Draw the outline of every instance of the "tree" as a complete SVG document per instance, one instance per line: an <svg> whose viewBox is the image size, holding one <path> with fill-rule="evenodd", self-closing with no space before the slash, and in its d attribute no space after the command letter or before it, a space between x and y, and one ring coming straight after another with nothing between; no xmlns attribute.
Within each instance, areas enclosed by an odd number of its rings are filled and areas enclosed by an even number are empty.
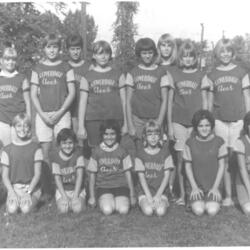
<svg viewBox="0 0 250 250"><path fill-rule="evenodd" d="M37 10L33 4L34 3L6 3L0 4L0 20L1 24L0 33L0 40L1 44L9 43L14 45L17 50L19 57L18 55L19 66L21 64L20 71L24 72L28 69L35 63L34 56L39 54L39 46L41 37L52 28L56 30L60 29L60 22L58 18L53 14L49 12L42 14Z"/></svg>
<svg viewBox="0 0 250 250"><path fill-rule="evenodd" d="M63 22L63 34L66 36L70 34L81 34L81 28L82 30L81 23L81 11L77 10L74 13L71 11L68 13ZM87 58L90 58L91 52L91 48L92 44L96 37L98 29L98 26L96 26L94 20L92 16L87 15L86 19L87 21Z"/></svg>
<svg viewBox="0 0 250 250"><path fill-rule="evenodd" d="M79 29L80 22L78 22L79 14L79 10L75 13L70 13L66 12L66 3L58 3L52 4L56 11L57 15L49 11L42 13L36 9L35 4L30 2L25 3L0 3L0 45L13 44L17 50L19 63L21 72L25 72L30 69L32 65L42 57L41 41L45 34L50 32L54 32L62 35L62 38L66 38L74 30L72 27ZM87 19L87 38L89 46L92 43L96 36L97 28L92 17L88 16ZM62 16L65 17L65 22L61 21L58 16ZM3 49L3 45L1 49Z"/></svg>
<svg viewBox="0 0 250 250"><path fill-rule="evenodd" d="M115 49L115 63L118 67L123 69L123 71L127 71L134 65L135 57L134 53L135 43L134 36L137 35L137 25L134 24L133 19L138 10L139 4L138 2L117 2L117 10L116 15L117 17L115 22L113 25L114 33L112 41L113 46Z"/></svg>

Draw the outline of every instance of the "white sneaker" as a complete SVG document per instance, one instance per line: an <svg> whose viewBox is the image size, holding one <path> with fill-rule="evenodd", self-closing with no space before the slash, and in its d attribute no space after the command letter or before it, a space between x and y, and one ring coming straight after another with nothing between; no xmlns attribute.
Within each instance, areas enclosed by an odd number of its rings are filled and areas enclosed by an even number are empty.
<svg viewBox="0 0 250 250"><path fill-rule="evenodd" d="M227 207L235 205L234 204L233 200L232 199L228 197L229 198L225 198L222 202L222 206L226 206Z"/></svg>

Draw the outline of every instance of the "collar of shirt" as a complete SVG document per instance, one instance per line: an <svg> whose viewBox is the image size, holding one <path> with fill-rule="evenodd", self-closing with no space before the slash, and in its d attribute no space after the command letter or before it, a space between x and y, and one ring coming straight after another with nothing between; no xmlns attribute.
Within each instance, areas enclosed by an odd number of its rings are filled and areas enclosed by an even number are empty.
<svg viewBox="0 0 250 250"><path fill-rule="evenodd" d="M111 152L117 149L119 145L117 142L113 147L109 147L105 144L103 142L100 144L100 148L105 151L107 152Z"/></svg>
<svg viewBox="0 0 250 250"><path fill-rule="evenodd" d="M5 71L1 71L0 74L0 76L6 77L10 78L15 76L15 75L19 73L16 71L9 73L11 72Z"/></svg>

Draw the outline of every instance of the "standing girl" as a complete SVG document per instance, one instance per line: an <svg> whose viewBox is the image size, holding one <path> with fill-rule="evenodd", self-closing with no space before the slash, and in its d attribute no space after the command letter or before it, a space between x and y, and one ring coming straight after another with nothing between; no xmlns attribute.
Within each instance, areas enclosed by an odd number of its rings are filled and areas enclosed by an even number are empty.
<svg viewBox="0 0 250 250"><path fill-rule="evenodd" d="M203 73L198 70L197 63L198 58L195 46L191 41L187 40L180 46L178 57L178 67L171 71L171 75L168 73L168 77L171 84L169 91L168 108L168 130L169 138L176 141L174 148L177 152L177 173L179 182L180 194L180 198L175 202L179 205L185 205L185 192L184 188L183 165L183 159L182 159L185 142L189 137L192 131L192 126L191 122L193 114L198 110L205 106L206 95L201 90L201 84L204 78Z"/></svg>
<svg viewBox="0 0 250 250"><path fill-rule="evenodd" d="M135 170L138 172L140 184L139 193L139 205L141 209L144 214L150 216L154 212L159 216L163 216L166 212L167 208L169 205L165 190L168 184L170 172L174 167L172 159L167 145L163 145L160 126L153 120L149 120L145 125L143 132L143 141L144 147L140 149L137 153L135 160Z"/></svg>
<svg viewBox="0 0 250 250"><path fill-rule="evenodd" d="M17 114L22 112L26 112L29 117L31 115L30 100L30 88L29 83L25 76L17 72L17 53L15 49L11 47L6 47L3 51L1 59L0 85L0 140L4 146L10 144L12 135L15 135L11 131L11 126L13 119Z"/></svg>
<svg viewBox="0 0 250 250"><path fill-rule="evenodd" d="M127 112L129 132L130 136L135 136L140 139L142 138L142 131L145 123L150 119L154 119L161 127L165 116L167 101L167 87L168 83L166 75L166 70L162 67L155 64L155 62L157 55L157 51L156 46L153 40L149 38L142 38L136 42L135 53L140 63L127 74L126 84L128 85L127 92Z"/></svg>
<svg viewBox="0 0 250 250"><path fill-rule="evenodd" d="M238 172L237 170L236 181L236 192L239 203L244 213L248 215L250 214L250 112L248 112L245 116L244 118L243 133L239 139L235 142L234 149L237 155L239 170Z"/></svg>
<svg viewBox="0 0 250 250"><path fill-rule="evenodd" d="M199 110L194 115L192 121L194 132L194 136L187 140L184 153L184 157L186 173L188 180L187 191L190 191L189 199L193 213L197 215L201 215L206 211L209 215L213 215L217 214L220 208L221 196L220 184L223 176L224 168L224 162L227 152L225 144L222 138L217 136L213 132L215 121L212 113L207 110Z"/></svg>
<svg viewBox="0 0 250 250"><path fill-rule="evenodd" d="M166 33L167 34L163 34L159 39L157 44L157 48L159 57L158 58L159 64L165 66L166 70L170 69L168 68L175 65L176 64L177 54L177 47L176 43L174 39L171 35Z"/></svg>
<svg viewBox="0 0 250 250"><path fill-rule="evenodd" d="M81 80L80 87L79 120L78 133L79 138L85 139L87 136L89 145L92 147L99 145L100 141L99 134L100 126L105 119L114 119L123 124L122 131L123 134L127 132L127 120L125 110L126 106L125 101L126 103L125 76L119 71L110 66L110 63L112 52L110 45L105 41L99 41L93 44L93 64L91 68Z"/></svg>
<svg viewBox="0 0 250 250"><path fill-rule="evenodd" d="M161 36L158 41L157 46L159 56L158 58L159 64L163 66L166 70L167 74L171 74L171 70L175 67L176 67L177 53L177 46L175 40L171 35L166 33ZM169 187L169 194L171 199L175 201L175 195L173 191L173 188L175 180L176 172L176 168L175 168L170 172ZM164 131L167 135L167 114L165 117L163 128L164 126ZM171 140L170 143L170 150L172 150L172 155L174 155L173 148L173 140ZM164 133L163 137L163 139L165 135Z"/></svg>
<svg viewBox="0 0 250 250"><path fill-rule="evenodd" d="M121 133L119 123L115 120L107 120L100 126L100 134L101 142L93 151L88 167L90 174L89 187L90 197L88 203L93 206L97 201L101 210L105 215L109 215L116 211L117 211L121 214L127 214L131 205L135 204L134 188L131 175L132 163L130 157L120 145Z"/></svg>
<svg viewBox="0 0 250 250"><path fill-rule="evenodd" d="M20 209L24 213L29 213L37 204L41 195L41 191L39 182L41 174L41 168L43 157L42 151L38 143L32 141L31 136L31 121L27 114L21 113L13 119L13 125L15 132L15 136L13 142L4 148L1 156L2 176L3 181L8 193L6 204L8 213L16 213Z"/></svg>
<svg viewBox="0 0 250 250"><path fill-rule="evenodd" d="M224 182L225 192L225 198L223 201L223 206L229 206L233 205L232 196L231 175L228 161L232 153L232 149L236 140L239 136L243 125L243 120L244 114L250 110L250 84L249 77L246 71L238 65L235 64L233 60L235 55L235 50L231 40L227 39L223 39L218 41L215 48L215 55L218 63L216 67L212 69L211 73L209 73L206 81L203 87L207 89L208 93L208 98L209 110L213 112L215 117L215 133L224 139L228 148L229 156L225 164Z"/></svg>

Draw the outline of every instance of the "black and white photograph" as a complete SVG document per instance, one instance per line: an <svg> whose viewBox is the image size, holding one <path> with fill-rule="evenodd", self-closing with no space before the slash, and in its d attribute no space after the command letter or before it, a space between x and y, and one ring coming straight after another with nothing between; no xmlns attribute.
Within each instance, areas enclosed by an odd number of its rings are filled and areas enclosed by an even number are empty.
<svg viewBox="0 0 250 250"><path fill-rule="evenodd" d="M0 1L0 248L62 248L209 247L227 247L250 246L250 26L248 21L250 2L246 0L146 0L130 1L100 0L76 1Z"/></svg>

